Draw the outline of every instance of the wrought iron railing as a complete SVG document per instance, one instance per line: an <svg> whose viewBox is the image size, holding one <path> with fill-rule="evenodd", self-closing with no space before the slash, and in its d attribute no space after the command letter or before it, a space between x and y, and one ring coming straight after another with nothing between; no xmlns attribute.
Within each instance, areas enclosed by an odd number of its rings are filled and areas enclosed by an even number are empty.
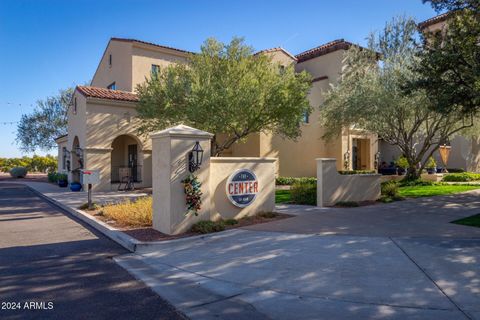
<svg viewBox="0 0 480 320"><path fill-rule="evenodd" d="M114 183L128 182L131 179L133 179L133 182L142 182L142 166L135 166L131 167L125 166L113 166L111 169L111 182Z"/></svg>

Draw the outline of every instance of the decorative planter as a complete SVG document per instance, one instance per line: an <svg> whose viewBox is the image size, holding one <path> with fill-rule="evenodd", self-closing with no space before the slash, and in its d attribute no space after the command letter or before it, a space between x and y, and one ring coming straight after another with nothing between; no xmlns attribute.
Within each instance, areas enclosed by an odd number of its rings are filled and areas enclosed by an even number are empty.
<svg viewBox="0 0 480 320"><path fill-rule="evenodd" d="M81 190L82 189L82 185L81 184L77 182L72 182L74 183L70 183L70 190L74 192L77 192Z"/></svg>
<svg viewBox="0 0 480 320"><path fill-rule="evenodd" d="M68 180L58 180L58 186L61 187L67 187L68 185Z"/></svg>

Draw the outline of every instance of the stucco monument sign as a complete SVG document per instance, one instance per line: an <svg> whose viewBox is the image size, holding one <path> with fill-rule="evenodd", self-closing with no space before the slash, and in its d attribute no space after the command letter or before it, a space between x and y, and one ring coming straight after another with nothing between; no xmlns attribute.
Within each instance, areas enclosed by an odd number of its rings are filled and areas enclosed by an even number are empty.
<svg viewBox="0 0 480 320"><path fill-rule="evenodd" d="M239 169L232 174L228 179L226 186L226 191L228 198L232 204L236 206L241 208L246 207L253 203L256 197L258 192L259 186L258 180L256 176L251 170L247 169Z"/></svg>

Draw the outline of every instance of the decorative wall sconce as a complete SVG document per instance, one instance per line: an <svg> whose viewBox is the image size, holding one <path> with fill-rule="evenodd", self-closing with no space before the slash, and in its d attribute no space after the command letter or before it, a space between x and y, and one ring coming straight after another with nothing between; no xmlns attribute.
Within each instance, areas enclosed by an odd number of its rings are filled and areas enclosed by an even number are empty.
<svg viewBox="0 0 480 320"><path fill-rule="evenodd" d="M377 171L379 169L380 159L381 154L379 151L375 153L374 158L374 167Z"/></svg>
<svg viewBox="0 0 480 320"><path fill-rule="evenodd" d="M451 150L451 146L446 144L444 144L439 147L439 151L442 161L444 165L444 172L447 173L448 173L447 166L449 157Z"/></svg>
<svg viewBox="0 0 480 320"><path fill-rule="evenodd" d="M192 150L189 152L188 157L188 161L189 171L193 173L194 172L199 169L202 163L203 157L203 152L204 152L200 145L198 141L197 141L194 146Z"/></svg>

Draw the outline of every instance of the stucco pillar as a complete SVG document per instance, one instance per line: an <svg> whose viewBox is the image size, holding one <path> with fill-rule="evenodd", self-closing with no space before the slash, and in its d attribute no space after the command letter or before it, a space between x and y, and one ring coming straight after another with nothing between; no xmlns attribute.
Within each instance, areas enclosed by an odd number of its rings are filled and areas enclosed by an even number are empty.
<svg viewBox="0 0 480 320"><path fill-rule="evenodd" d="M188 230L193 223L202 220L209 220L211 213L211 201L209 181L210 177L210 141L213 135L203 131L183 125L180 125L154 133L150 136L152 140L152 166L153 228L165 234L177 234ZM197 217L192 213L187 213L186 202L182 180L189 175L188 166L188 154L198 140L204 151L202 165L195 173L201 183L202 199L202 207Z"/></svg>
<svg viewBox="0 0 480 320"><path fill-rule="evenodd" d="M325 183L325 177L333 171L336 173L336 158L316 158L317 166L317 207L324 207L324 195L325 191L324 188L329 186L325 186L324 181Z"/></svg>

